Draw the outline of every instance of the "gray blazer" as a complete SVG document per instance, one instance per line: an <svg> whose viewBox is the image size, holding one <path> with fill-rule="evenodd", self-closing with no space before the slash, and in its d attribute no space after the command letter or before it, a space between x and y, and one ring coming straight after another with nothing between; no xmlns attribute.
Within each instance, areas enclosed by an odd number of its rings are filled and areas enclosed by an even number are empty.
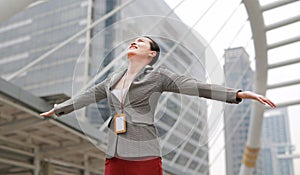
<svg viewBox="0 0 300 175"><path fill-rule="evenodd" d="M110 157L118 156L126 158L134 158L152 156L161 156L160 146L157 129L154 125L154 112L161 93L166 92L172 92L201 97L232 103L238 103L242 100L236 97L236 93L241 90L230 89L219 85L207 84L190 77L174 73L162 68L154 68L148 65L147 65L137 74L130 86L124 98L124 112L127 117L127 131L128 132L116 135L113 131L113 121L111 120L109 125L108 138L107 156ZM126 70L122 70L111 74L107 79L91 88L79 95L56 106L55 111L56 116L63 115L103 99L108 98L112 115L119 113L120 106L120 102L116 96L111 91L124 74L125 74Z"/></svg>

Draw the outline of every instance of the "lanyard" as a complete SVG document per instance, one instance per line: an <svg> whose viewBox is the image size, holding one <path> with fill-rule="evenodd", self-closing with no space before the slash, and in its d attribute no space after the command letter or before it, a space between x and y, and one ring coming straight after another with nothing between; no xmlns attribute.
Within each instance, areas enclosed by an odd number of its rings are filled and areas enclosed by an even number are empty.
<svg viewBox="0 0 300 175"><path fill-rule="evenodd" d="M123 113L123 99L124 95L123 92L126 80L127 76L127 71L124 76L124 79L122 85L120 97L120 112Z"/></svg>

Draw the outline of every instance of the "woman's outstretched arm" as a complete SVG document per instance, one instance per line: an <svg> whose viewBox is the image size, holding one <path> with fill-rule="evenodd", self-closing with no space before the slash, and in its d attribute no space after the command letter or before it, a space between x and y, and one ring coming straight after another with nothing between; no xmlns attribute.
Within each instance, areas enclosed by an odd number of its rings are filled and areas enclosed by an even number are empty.
<svg viewBox="0 0 300 175"><path fill-rule="evenodd" d="M53 108L47 112L45 112L39 115L46 117L50 117L54 115L55 114L58 116L67 114L75 110L79 109L88 105L96 102L106 98L107 96L105 88L106 82L107 84L106 80L102 82L89 89L82 93L77 96L73 97L70 99L60 104L55 104Z"/></svg>
<svg viewBox="0 0 300 175"><path fill-rule="evenodd" d="M277 107L272 101L267 98L263 96L250 91L243 91L239 89L234 89L214 84L209 84L188 76L176 74L165 69L161 69L161 77L163 80L163 86L162 91L165 91L179 93L189 95L202 97L215 100L222 101L229 103L240 103L244 99L251 99L256 100L265 105L266 104L272 107Z"/></svg>

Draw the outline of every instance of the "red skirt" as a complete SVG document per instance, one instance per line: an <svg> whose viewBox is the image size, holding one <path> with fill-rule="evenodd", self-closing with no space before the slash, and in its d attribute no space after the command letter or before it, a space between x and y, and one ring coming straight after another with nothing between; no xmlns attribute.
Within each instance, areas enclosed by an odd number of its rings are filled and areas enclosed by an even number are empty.
<svg viewBox="0 0 300 175"><path fill-rule="evenodd" d="M157 158L149 160L133 161L120 159L115 157L110 159L106 159L105 166L105 175L163 175L162 170L162 163L161 158Z"/></svg>

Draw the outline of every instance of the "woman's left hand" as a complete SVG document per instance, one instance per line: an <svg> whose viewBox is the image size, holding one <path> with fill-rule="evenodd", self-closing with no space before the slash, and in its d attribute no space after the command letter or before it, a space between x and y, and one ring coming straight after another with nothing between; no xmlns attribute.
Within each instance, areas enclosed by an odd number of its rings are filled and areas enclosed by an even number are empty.
<svg viewBox="0 0 300 175"><path fill-rule="evenodd" d="M267 104L271 107L275 108L276 106L272 101L267 98L263 96L250 91L245 91L243 92L238 92L237 94L237 98L247 99L251 99L256 100L261 103L265 105Z"/></svg>

